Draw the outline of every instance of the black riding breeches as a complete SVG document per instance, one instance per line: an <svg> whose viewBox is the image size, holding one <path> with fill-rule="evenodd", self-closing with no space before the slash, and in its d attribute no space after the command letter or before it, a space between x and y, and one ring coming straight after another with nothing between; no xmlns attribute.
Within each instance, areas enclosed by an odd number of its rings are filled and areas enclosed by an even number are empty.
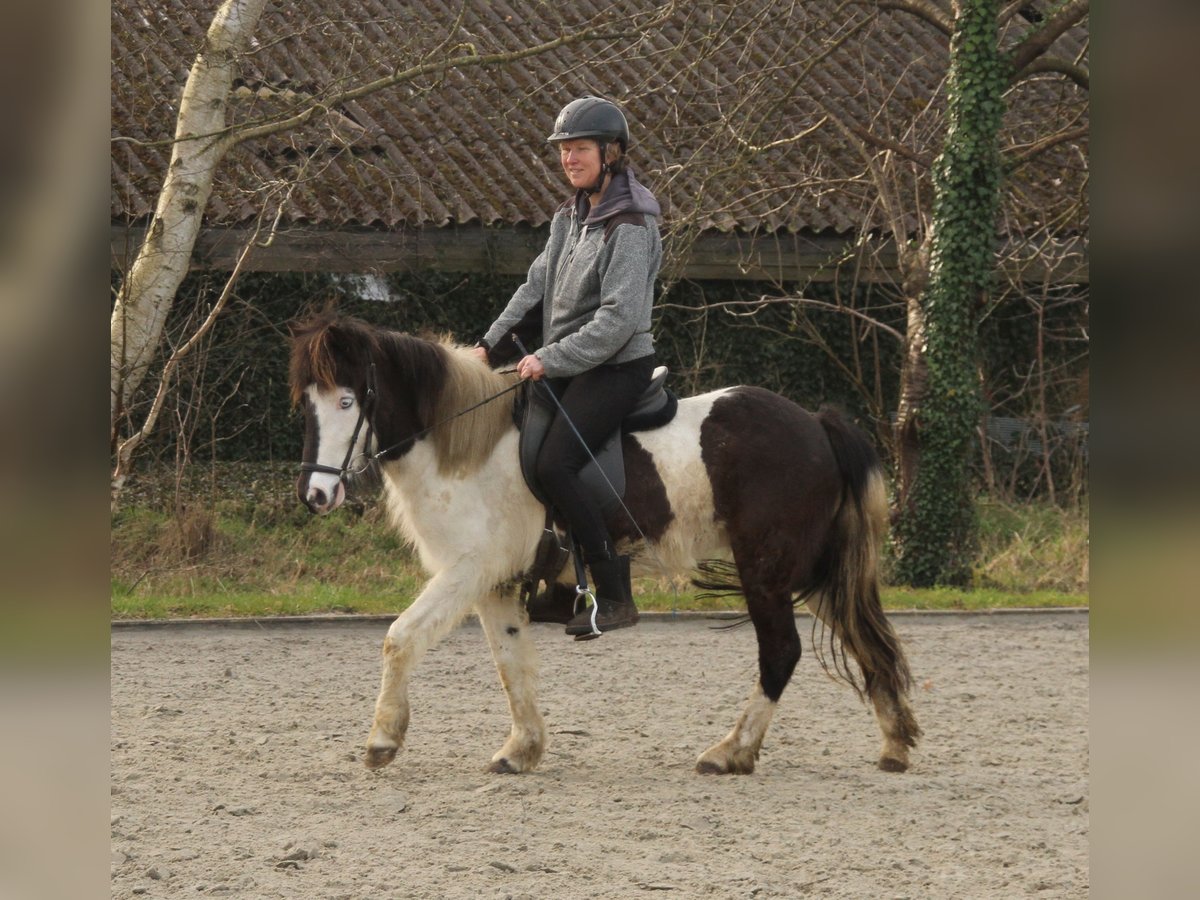
<svg viewBox="0 0 1200 900"><path fill-rule="evenodd" d="M566 413L587 446L586 451L556 406L555 415L537 457L536 477L553 506L567 521L588 560L608 558L612 551L612 543L600 508L580 482L579 474L596 451L619 427L624 418L629 414L648 385L655 366L655 358L653 354L629 362L604 365L570 378L548 380Z"/></svg>

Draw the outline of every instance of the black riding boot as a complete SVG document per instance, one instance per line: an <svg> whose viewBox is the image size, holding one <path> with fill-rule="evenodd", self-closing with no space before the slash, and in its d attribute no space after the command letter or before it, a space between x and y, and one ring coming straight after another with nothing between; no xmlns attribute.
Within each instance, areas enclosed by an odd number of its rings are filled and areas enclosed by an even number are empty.
<svg viewBox="0 0 1200 900"><path fill-rule="evenodd" d="M597 605L595 626L601 633L636 625L639 615L632 598L628 555L597 560L589 562ZM590 607L576 614L567 624L565 633L576 636L576 640L588 640L598 636L593 630L592 611Z"/></svg>

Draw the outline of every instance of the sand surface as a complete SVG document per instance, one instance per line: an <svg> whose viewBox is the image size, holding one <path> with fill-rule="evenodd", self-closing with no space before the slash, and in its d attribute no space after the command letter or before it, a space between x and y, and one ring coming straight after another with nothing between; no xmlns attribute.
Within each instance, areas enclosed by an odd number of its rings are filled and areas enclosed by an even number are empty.
<svg viewBox="0 0 1200 900"><path fill-rule="evenodd" d="M376 623L220 628L114 629L111 644L111 873L113 897L395 898L799 897L1086 897L1089 889L1088 618L1082 615L895 616L917 683L912 705L925 734L908 774L887 774L874 768L880 737L873 717L849 688L821 673L803 620L804 656L778 710L753 776L704 777L693 774L694 757L729 731L756 679L756 653L752 629L714 632L706 621L649 622L591 643L574 643L555 626L534 626L542 673L540 700L551 738L546 757L534 774L495 777L481 771L508 734L508 710L480 627L469 621L429 653L414 676L412 725L394 765L372 773L360 763L379 679L379 649L387 626Z"/></svg>

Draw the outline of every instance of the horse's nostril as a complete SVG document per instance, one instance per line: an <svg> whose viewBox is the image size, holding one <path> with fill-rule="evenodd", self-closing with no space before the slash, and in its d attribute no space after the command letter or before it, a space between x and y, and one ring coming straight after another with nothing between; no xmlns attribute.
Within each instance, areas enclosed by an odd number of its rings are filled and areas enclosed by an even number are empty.
<svg viewBox="0 0 1200 900"><path fill-rule="evenodd" d="M313 507L324 508L327 504L327 496L325 492L318 488L311 488L309 495L309 504Z"/></svg>

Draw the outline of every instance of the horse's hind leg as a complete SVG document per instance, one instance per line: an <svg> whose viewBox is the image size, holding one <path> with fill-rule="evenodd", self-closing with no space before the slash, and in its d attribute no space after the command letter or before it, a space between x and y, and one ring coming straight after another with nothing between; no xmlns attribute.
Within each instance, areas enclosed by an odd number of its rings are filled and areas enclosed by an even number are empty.
<svg viewBox="0 0 1200 900"><path fill-rule="evenodd" d="M461 578L452 569L434 576L411 606L392 623L383 644L383 667L380 690L366 747L365 765L369 768L377 768L391 763L405 737L409 721L408 681L412 671L426 651L448 633L465 615L476 592L472 590L469 579Z"/></svg>
<svg viewBox="0 0 1200 900"><path fill-rule="evenodd" d="M477 606L477 612L493 655L501 682L506 692L512 719L511 733L505 744L493 757L487 770L501 775L531 771L541 760L546 742L545 726L537 702L537 660L536 649L530 636L527 618L520 608L519 600L514 590L508 589L501 594L489 593Z"/></svg>
<svg viewBox="0 0 1200 900"><path fill-rule="evenodd" d="M914 747L921 732L911 708L902 694L882 690L871 690L870 695L883 736L883 741L878 766L882 771L903 772L909 768L909 749Z"/></svg>
<svg viewBox="0 0 1200 900"><path fill-rule="evenodd" d="M801 654L801 646L789 593L785 591L770 593L746 586L745 591L749 613L756 631L759 651L759 679L736 725L724 739L701 754L696 763L696 771L701 774L748 774L753 772L765 734L784 688L790 679Z"/></svg>
<svg viewBox="0 0 1200 900"><path fill-rule="evenodd" d="M878 614L881 624L873 627L860 623L855 640L847 640L842 629L827 612L819 596L805 601L808 608L826 627L831 628L846 650L858 663L863 673L867 694L871 701L883 738L878 767L883 771L902 772L909 768L909 750L916 745L921 732L903 689L904 680L900 674L902 668L907 672L898 641L879 609Z"/></svg>

